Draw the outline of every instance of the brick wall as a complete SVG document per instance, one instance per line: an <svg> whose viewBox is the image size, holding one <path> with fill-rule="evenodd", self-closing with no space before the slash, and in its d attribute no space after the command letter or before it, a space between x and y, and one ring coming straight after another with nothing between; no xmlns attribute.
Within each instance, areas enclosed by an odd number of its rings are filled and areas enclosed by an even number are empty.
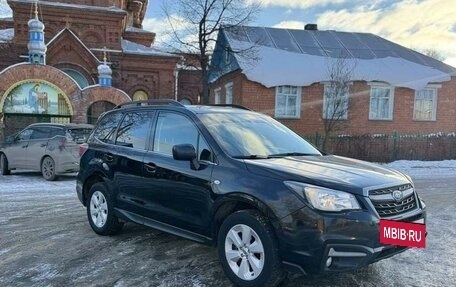
<svg viewBox="0 0 456 287"><path fill-rule="evenodd" d="M368 134L391 134L395 132L402 134L423 134L441 132L447 133L456 131L456 76L450 81L441 83L441 87L437 89L437 112L436 121L421 121L413 120L413 115L415 91L407 88L394 88L394 103L393 120L369 120L370 86L365 82L356 82L350 86L350 93L348 119L341 122L335 134L363 135ZM234 82L234 103L241 104L253 110L274 116L275 106L275 88L267 88L260 84L248 80L239 70L224 76L211 85L211 102L214 103L214 89L221 87L222 95L221 103L224 103L225 92L224 85L230 82ZM317 132L322 134L325 128L321 119L324 85L318 83L302 88L301 119L278 119L300 135L312 135Z"/></svg>

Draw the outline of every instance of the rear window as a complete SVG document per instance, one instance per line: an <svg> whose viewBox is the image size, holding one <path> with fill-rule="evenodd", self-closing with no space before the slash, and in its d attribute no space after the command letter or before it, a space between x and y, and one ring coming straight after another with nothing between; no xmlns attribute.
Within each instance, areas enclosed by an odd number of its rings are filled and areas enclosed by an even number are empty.
<svg viewBox="0 0 456 287"><path fill-rule="evenodd" d="M79 144L81 143L85 143L87 140L92 130L93 129L87 128L72 128L74 129L69 129L68 132L69 135L73 141Z"/></svg>

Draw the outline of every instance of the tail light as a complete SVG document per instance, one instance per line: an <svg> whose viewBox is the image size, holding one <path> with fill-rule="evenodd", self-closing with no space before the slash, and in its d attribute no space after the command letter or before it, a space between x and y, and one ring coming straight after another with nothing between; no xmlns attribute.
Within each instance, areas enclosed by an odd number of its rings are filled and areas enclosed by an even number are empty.
<svg viewBox="0 0 456 287"><path fill-rule="evenodd" d="M79 150L79 157L81 158L83 155L88 149L89 145L86 143L84 143L80 145Z"/></svg>

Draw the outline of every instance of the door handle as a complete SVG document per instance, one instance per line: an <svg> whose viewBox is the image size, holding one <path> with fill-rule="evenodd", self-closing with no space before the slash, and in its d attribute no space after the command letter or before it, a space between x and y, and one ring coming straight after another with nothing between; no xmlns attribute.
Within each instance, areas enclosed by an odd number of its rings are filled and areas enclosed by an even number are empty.
<svg viewBox="0 0 456 287"><path fill-rule="evenodd" d="M22 148L27 148L28 146L28 144L24 145L23 144Z"/></svg>
<svg viewBox="0 0 456 287"><path fill-rule="evenodd" d="M105 154L104 157L105 160L110 163L111 162L114 160L114 156L113 155L108 153L109 154Z"/></svg>
<svg viewBox="0 0 456 287"><path fill-rule="evenodd" d="M40 147L46 147L48 145L46 144L41 144Z"/></svg>
<svg viewBox="0 0 456 287"><path fill-rule="evenodd" d="M152 173L152 174L156 172L157 168L157 166L156 165L152 163L147 163L149 164L145 164L144 166L147 172Z"/></svg>

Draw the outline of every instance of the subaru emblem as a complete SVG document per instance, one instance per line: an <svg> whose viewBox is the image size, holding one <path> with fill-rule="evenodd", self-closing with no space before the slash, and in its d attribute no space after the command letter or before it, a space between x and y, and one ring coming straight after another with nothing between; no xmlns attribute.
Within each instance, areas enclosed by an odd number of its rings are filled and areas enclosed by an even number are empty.
<svg viewBox="0 0 456 287"><path fill-rule="evenodd" d="M392 192L393 200L394 198L397 202L398 201L402 200L403 196L403 195L402 191L396 190Z"/></svg>

